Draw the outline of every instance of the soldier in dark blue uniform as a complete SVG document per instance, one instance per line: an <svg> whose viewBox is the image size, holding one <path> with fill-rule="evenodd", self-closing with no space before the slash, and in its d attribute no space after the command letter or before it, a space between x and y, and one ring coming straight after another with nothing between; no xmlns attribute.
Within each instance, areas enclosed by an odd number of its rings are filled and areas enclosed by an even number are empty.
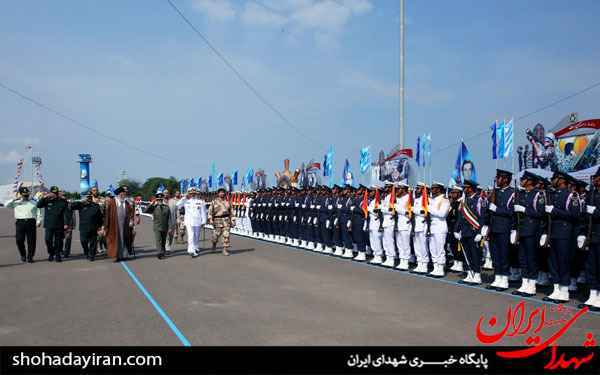
<svg viewBox="0 0 600 375"><path fill-rule="evenodd" d="M51 186L49 195L45 195L37 204L37 208L45 208L44 222L45 234L45 241L47 246L47 250L49 255L48 260L51 261L56 257L56 262L62 262L61 258L63 246L64 232L70 225L70 213L68 209L68 202L64 199L58 199L59 190L57 186Z"/></svg>
<svg viewBox="0 0 600 375"><path fill-rule="evenodd" d="M331 195L331 206L332 208L329 213L330 216L331 226L332 248L335 248L333 254L335 256L339 256L343 255L343 251L344 245L342 241L342 237L340 223L340 218L341 202L343 198L342 188L338 185L334 185Z"/></svg>
<svg viewBox="0 0 600 375"><path fill-rule="evenodd" d="M555 171L552 177L552 185L556 190L550 193L549 201L544 210L551 215L551 225L542 236L540 243L544 243L548 235L550 238L550 248L548 256L548 260L550 271L553 281L554 290L550 295L544 298L545 301L563 302L568 302L569 298L568 287L570 283L570 261L571 243L573 240L574 233L577 233L580 211L580 204L578 195L567 188L568 183L571 181L572 177L563 172Z"/></svg>
<svg viewBox="0 0 600 375"><path fill-rule="evenodd" d="M72 211L79 210L79 222L80 240L84 253L89 261L94 261L97 248L97 233L99 229L103 224L103 215L99 205L92 200L93 196L92 192L88 190L85 194L85 199L73 203L71 207Z"/></svg>
<svg viewBox="0 0 600 375"><path fill-rule="evenodd" d="M357 190L351 207L352 215L352 235L357 247L357 251L358 253L354 260L361 261L366 261L366 249L368 234L368 228L366 228L368 221L368 212L365 214L363 207L365 192L368 188L366 186L360 185L358 190ZM368 200L366 204L368 207Z"/></svg>
<svg viewBox="0 0 600 375"><path fill-rule="evenodd" d="M521 179L521 186L523 190L519 191L518 198L514 205L515 215L519 215L518 240L518 251L520 267L522 271L522 286L511 294L515 295L533 296L537 293L535 283L538 276L537 261L537 251L545 209L545 195L534 187L539 177L529 172L525 171Z"/></svg>
<svg viewBox="0 0 600 375"><path fill-rule="evenodd" d="M470 180L464 180L463 187L464 197L454 229L454 235L456 239L460 241L464 254L468 271L467 277L459 282L467 284L476 285L481 284L481 253L477 246L481 241L483 237L481 231L483 227L482 223L487 222L487 202L480 196L476 194L478 184Z"/></svg>
<svg viewBox="0 0 600 375"><path fill-rule="evenodd" d="M548 260L548 253L549 247L544 244L538 244L537 251L537 259L538 277L535 283L538 286L550 286ZM549 191L551 188L551 182L547 179L536 174L537 179L535 187L543 195L547 204L548 202ZM542 233L547 224L549 214L545 213L541 230Z"/></svg>
<svg viewBox="0 0 600 375"><path fill-rule="evenodd" d="M585 280L584 264L588 252L581 250L577 243L577 236L573 236L573 239L571 247L571 278L568 290L571 294L577 292L578 282L583 284ZM583 232L586 225L587 196L588 196L586 188L587 184L586 182L573 178L571 183L569 185L569 189L577 193L579 197L580 207L579 229L578 232Z"/></svg>
<svg viewBox="0 0 600 375"><path fill-rule="evenodd" d="M288 235L290 239L288 244L295 247L299 246L299 225L298 227L299 220L298 209L299 205L298 201L299 197L299 190L295 186L290 189L290 195L288 199L287 206L286 210L287 210Z"/></svg>
<svg viewBox="0 0 600 375"><path fill-rule="evenodd" d="M340 255L345 258L353 258L353 244L351 227L352 229L352 212L351 208L353 204L353 192L355 189L351 186L346 185L343 190L343 193L337 203L337 206L339 214L339 226L341 238L341 242L339 246L343 247L343 253Z"/></svg>
<svg viewBox="0 0 600 375"><path fill-rule="evenodd" d="M580 233L577 240L580 248L587 253L584 265L586 280L590 290L589 298L577 307L582 308L587 307L592 311L600 311L600 285L599 281L600 265L600 189L600 169L599 167L593 177L592 187L590 185L590 193L588 194L586 208L584 217L586 225ZM591 217L591 227L588 226Z"/></svg>
<svg viewBox="0 0 600 375"><path fill-rule="evenodd" d="M512 178L512 173L507 171L497 169L496 178L496 187L489 203L489 218L491 227L485 226L482 229L483 237L490 229L489 239L490 249L490 253L494 269L495 279L493 283L486 287L486 289L495 289L499 291L503 291L508 289L508 277L510 273L509 260L511 244L511 231L515 230L513 223L514 203L514 188L510 187L510 182Z"/></svg>
<svg viewBox="0 0 600 375"><path fill-rule="evenodd" d="M331 194L331 189L326 186L322 186L321 190L323 194L320 199L319 208L318 207L319 215L319 226L323 248L323 253L328 254L332 254L333 252L332 227L331 229L332 224L333 198Z"/></svg>
<svg viewBox="0 0 600 375"><path fill-rule="evenodd" d="M323 252L323 247L320 229L319 222L319 216L320 202L324 193L321 185L315 189L315 194L313 194L312 202L310 207L311 209L311 219L310 221L313 232L313 238L315 246L313 251L319 252Z"/></svg>
<svg viewBox="0 0 600 375"><path fill-rule="evenodd" d="M310 207L312 200L313 187L307 185L304 190L300 203L301 215L300 219L302 239L301 246L303 248L312 250L314 247L314 242L313 233L310 226L311 225L310 220Z"/></svg>

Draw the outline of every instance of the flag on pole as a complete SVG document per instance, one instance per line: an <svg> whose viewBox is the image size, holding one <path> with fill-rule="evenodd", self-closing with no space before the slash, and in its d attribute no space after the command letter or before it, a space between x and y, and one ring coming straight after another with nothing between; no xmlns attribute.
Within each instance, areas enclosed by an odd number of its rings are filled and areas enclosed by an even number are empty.
<svg viewBox="0 0 600 375"><path fill-rule="evenodd" d="M195 182L194 178L190 178L189 183L189 188L194 188L195 186Z"/></svg>
<svg viewBox="0 0 600 375"><path fill-rule="evenodd" d="M427 185L424 185L424 187L422 195L422 200L421 207L423 208L424 214L426 217L428 214L428 202Z"/></svg>
<svg viewBox="0 0 600 375"><path fill-rule="evenodd" d="M232 183L233 185L237 185L238 183L238 172L236 169L234 172L233 170L232 177Z"/></svg>
<svg viewBox="0 0 600 375"><path fill-rule="evenodd" d="M26 152L32 149L32 147L33 146L29 145L25 148L25 152Z"/></svg>
<svg viewBox="0 0 600 375"><path fill-rule="evenodd" d="M513 119L512 119L505 125L504 130L504 158L512 157L513 155Z"/></svg>
<svg viewBox="0 0 600 375"><path fill-rule="evenodd" d="M497 125L496 121L490 126L490 130L492 131L492 141L493 145L492 150L492 157L493 159L497 159L497 133L496 129Z"/></svg>
<svg viewBox="0 0 600 375"><path fill-rule="evenodd" d="M498 149L497 156L499 158L504 158L504 142L505 138L504 129L504 121L498 125L496 130L497 132Z"/></svg>
<svg viewBox="0 0 600 375"><path fill-rule="evenodd" d="M223 181L224 177L223 173L220 173L217 178L217 187L219 187L219 188L223 186Z"/></svg>
<svg viewBox="0 0 600 375"><path fill-rule="evenodd" d="M376 188L375 199L374 208L376 211L379 207L379 188Z"/></svg>
<svg viewBox="0 0 600 375"><path fill-rule="evenodd" d="M426 164L425 151L425 144L426 140L425 133L422 138L422 145L421 143L422 151L422 165L424 168Z"/></svg>
<svg viewBox="0 0 600 375"><path fill-rule="evenodd" d="M211 188L213 187L213 179L212 175L209 175L208 180L208 187Z"/></svg>
<svg viewBox="0 0 600 375"><path fill-rule="evenodd" d="M202 177L199 177L197 180L197 185L196 185L198 189L200 189L203 181Z"/></svg>
<svg viewBox="0 0 600 375"><path fill-rule="evenodd" d="M182 180L180 183L180 190L182 194L186 191L187 187L187 180Z"/></svg>
<svg viewBox="0 0 600 375"><path fill-rule="evenodd" d="M342 176L341 181L341 186L344 187L347 185L354 187L354 177L350 167L349 161L346 158L346 162L344 167Z"/></svg>
<svg viewBox="0 0 600 375"><path fill-rule="evenodd" d="M365 192L362 204L362 209L364 213L365 216L365 220L368 216L368 192L366 189Z"/></svg>
<svg viewBox="0 0 600 375"><path fill-rule="evenodd" d="M420 166L420 154L421 156L420 149L420 143L421 139L419 135L417 138L416 155L415 161L416 161L417 166Z"/></svg>
<svg viewBox="0 0 600 375"><path fill-rule="evenodd" d="M360 163L361 169L361 173L364 173L370 170L371 159L371 155L370 146L364 148L360 150L361 156Z"/></svg>
<svg viewBox="0 0 600 375"><path fill-rule="evenodd" d="M246 182L247 184L251 184L252 183L253 175L253 171L249 168L246 173Z"/></svg>
<svg viewBox="0 0 600 375"><path fill-rule="evenodd" d="M431 131L427 137L428 143L427 156L428 162L428 166L431 166Z"/></svg>
<svg viewBox="0 0 600 375"><path fill-rule="evenodd" d="M156 194L161 193L164 191L164 187L162 183L157 189Z"/></svg>
<svg viewBox="0 0 600 375"><path fill-rule="evenodd" d="M323 175L326 176L331 176L332 174L332 157L333 157L332 153L328 153L324 155L323 171Z"/></svg>

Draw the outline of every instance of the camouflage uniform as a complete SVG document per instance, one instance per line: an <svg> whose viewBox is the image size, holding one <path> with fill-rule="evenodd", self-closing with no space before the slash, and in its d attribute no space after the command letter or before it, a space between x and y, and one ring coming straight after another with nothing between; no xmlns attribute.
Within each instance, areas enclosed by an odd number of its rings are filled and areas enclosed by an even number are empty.
<svg viewBox="0 0 600 375"><path fill-rule="evenodd" d="M102 247L107 248L104 228L103 224L99 229L97 233L98 237L98 254L103 253ZM102 223L104 223L105 212L107 207L106 198L101 196L91 198L93 202L99 204L102 215Z"/></svg>
<svg viewBox="0 0 600 375"><path fill-rule="evenodd" d="M132 244L135 239L136 233L136 225L139 225L138 222L140 215L139 208L134 198L130 197L126 197L126 201L130 204L133 210L134 216L135 218L134 223L135 223L133 227L132 228Z"/></svg>
<svg viewBox="0 0 600 375"><path fill-rule="evenodd" d="M221 198L217 198L212 201L208 210L208 216L209 222L212 218L214 225L212 239L213 247L213 251L215 251L218 240L221 235L223 236L223 255L229 255L226 249L230 246L229 240L231 224L231 220L235 220L235 212L230 202Z"/></svg>

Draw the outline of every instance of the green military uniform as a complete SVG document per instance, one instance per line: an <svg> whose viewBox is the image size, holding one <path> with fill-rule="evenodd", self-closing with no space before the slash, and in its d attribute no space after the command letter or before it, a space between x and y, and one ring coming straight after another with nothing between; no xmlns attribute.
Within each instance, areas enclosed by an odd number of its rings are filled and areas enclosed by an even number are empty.
<svg viewBox="0 0 600 375"><path fill-rule="evenodd" d="M79 218L80 222L79 226L80 234L80 240L85 254L89 261L95 261L96 250L98 241L98 231L103 224L103 216L100 205L92 200L88 202L87 197L91 197L91 192L86 192L86 199L73 203L71 207L72 211L79 210Z"/></svg>
<svg viewBox="0 0 600 375"><path fill-rule="evenodd" d="M165 258L165 246L168 232L172 225L172 219L170 209L168 205L164 204L163 195L161 193L156 195L156 200L143 211L152 214L153 222L153 228L155 232L157 255L159 260Z"/></svg>
<svg viewBox="0 0 600 375"><path fill-rule="evenodd" d="M231 224L231 220L235 220L235 212L230 202L221 198L215 198L211 203L208 212L208 219L213 221L214 225L212 239L213 245L212 250L215 251L217 242L222 235L223 238L223 255L229 255L227 249L230 245L229 240Z"/></svg>

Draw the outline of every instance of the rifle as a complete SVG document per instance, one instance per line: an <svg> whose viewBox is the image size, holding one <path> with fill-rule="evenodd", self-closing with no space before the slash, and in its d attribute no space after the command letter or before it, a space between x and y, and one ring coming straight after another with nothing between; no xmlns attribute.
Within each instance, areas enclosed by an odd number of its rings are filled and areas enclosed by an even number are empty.
<svg viewBox="0 0 600 375"><path fill-rule="evenodd" d="M515 245L518 245L519 243L521 217L520 216L520 212L516 212L516 218L517 222L516 229L516 240ZM519 192L519 188L517 185L516 179L514 183L515 185L515 202L520 205Z"/></svg>
<svg viewBox="0 0 600 375"><path fill-rule="evenodd" d="M409 219L411 226L410 237L414 237L415 235L415 216L411 211L409 214L410 221ZM411 203L410 207L412 211L412 209L413 201L414 203L412 189L409 188L409 199Z"/></svg>
<svg viewBox="0 0 600 375"><path fill-rule="evenodd" d="M426 223L426 237L430 237L431 235L431 217L428 209L425 217ZM429 201L429 196L428 198L428 203Z"/></svg>
<svg viewBox="0 0 600 375"><path fill-rule="evenodd" d="M552 217L550 213L547 213L547 223L548 229L546 238L546 242L544 243L543 247L546 248L550 246L550 239L552 232ZM550 188L549 186L546 190L548 193L548 199L547 203L551 203L549 204L552 205L552 191L551 193Z"/></svg>
<svg viewBox="0 0 600 375"><path fill-rule="evenodd" d="M593 215L588 214L588 219L586 235L584 246L583 245L582 249L587 250L589 250L589 245L593 232ZM594 177L590 175L590 200L589 204L594 207L595 193L595 188L593 185L593 181Z"/></svg>
<svg viewBox="0 0 600 375"><path fill-rule="evenodd" d="M489 240L489 237L492 231L493 221L494 217L494 213L492 210L490 213L489 225L488 230L484 239L485 241ZM496 193L497 189L495 187L492 194L492 201L491 203L495 205L496 201ZM495 185L495 180L494 182L494 187Z"/></svg>

